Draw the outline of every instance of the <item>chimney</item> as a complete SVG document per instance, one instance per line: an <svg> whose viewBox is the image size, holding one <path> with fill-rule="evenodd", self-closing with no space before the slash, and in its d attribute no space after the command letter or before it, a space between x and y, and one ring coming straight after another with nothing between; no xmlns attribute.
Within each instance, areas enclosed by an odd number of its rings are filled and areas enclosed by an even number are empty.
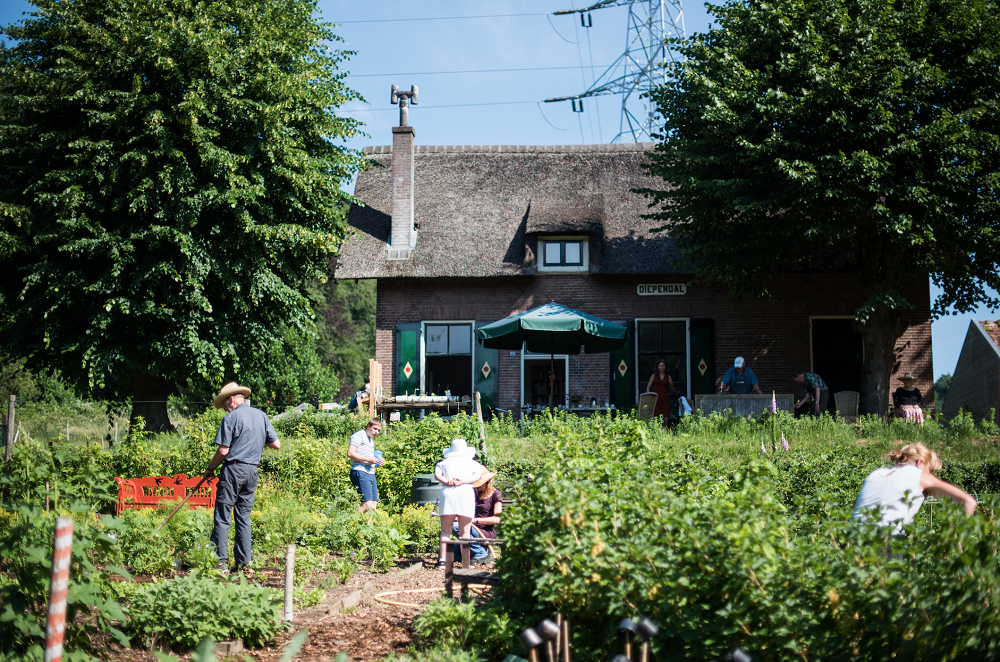
<svg viewBox="0 0 1000 662"><path fill-rule="evenodd" d="M389 260L407 260L415 246L417 234L414 224L414 145L415 130L408 123L408 106L410 102L417 104L418 91L417 86L411 86L410 92L400 92L397 85L392 85L391 103L400 105L400 126L392 127L393 141L391 170L392 184L392 226L389 244L387 246Z"/></svg>

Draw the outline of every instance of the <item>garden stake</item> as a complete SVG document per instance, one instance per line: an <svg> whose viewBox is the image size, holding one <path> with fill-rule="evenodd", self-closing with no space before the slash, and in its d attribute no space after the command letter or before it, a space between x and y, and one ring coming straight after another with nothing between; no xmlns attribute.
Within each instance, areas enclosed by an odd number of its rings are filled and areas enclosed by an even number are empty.
<svg viewBox="0 0 1000 662"><path fill-rule="evenodd" d="M657 625L647 618L643 617L639 621L637 625L638 632L643 638L640 654L640 662L648 662L648 656L650 643L650 639L658 633L659 629Z"/></svg>
<svg viewBox="0 0 1000 662"><path fill-rule="evenodd" d="M47 480L45 483L46 494L45 503L45 512L49 512L49 483Z"/></svg>
<svg viewBox="0 0 1000 662"><path fill-rule="evenodd" d="M618 624L618 637L623 640L624 652L624 656L630 660L632 657L632 642L636 633L636 625L631 619L625 618Z"/></svg>
<svg viewBox="0 0 1000 662"><path fill-rule="evenodd" d="M556 623L549 619L545 619L539 625L537 629L538 633L546 640L546 653L548 662L558 662L556 644L560 632L560 628Z"/></svg>
<svg viewBox="0 0 1000 662"><path fill-rule="evenodd" d="M563 641L562 638L562 625L563 621L561 613L557 613L555 616L555 622L559 628L559 633L555 640L555 656L556 662L558 662L561 655Z"/></svg>
<svg viewBox="0 0 1000 662"><path fill-rule="evenodd" d="M61 662L65 627L68 583L72 549L73 519L61 517L56 519L55 528L55 536L51 570L48 611L44 657L44 662Z"/></svg>
<svg viewBox="0 0 1000 662"><path fill-rule="evenodd" d="M284 591L284 620L290 623L293 619L293 589L295 544L289 544L286 551L285 564Z"/></svg>
<svg viewBox="0 0 1000 662"><path fill-rule="evenodd" d="M185 497L168 515L160 524L156 529L158 532L181 508L196 492L204 483L208 478L204 475L197 485Z"/></svg>
<svg viewBox="0 0 1000 662"><path fill-rule="evenodd" d="M563 662L571 662L570 640L568 619L562 620Z"/></svg>
<svg viewBox="0 0 1000 662"><path fill-rule="evenodd" d="M537 647L543 643L541 636L533 628L528 628L521 633L520 638L522 645L528 653L530 662L538 662Z"/></svg>

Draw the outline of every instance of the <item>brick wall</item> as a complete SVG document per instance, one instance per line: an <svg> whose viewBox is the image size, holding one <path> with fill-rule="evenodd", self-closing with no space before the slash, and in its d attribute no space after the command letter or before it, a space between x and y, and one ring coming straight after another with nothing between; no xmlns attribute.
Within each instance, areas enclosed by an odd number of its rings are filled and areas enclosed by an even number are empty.
<svg viewBox="0 0 1000 662"><path fill-rule="evenodd" d="M468 319L483 324L553 301L607 320L630 320L638 318L709 318L715 321L715 384L737 356L743 356L760 380L762 390L801 394L803 389L791 380L792 370L810 370L810 316L852 316L859 303L858 286L852 275L800 274L770 283L774 301L746 300L737 303L718 291L692 285L684 296L638 296L635 286L644 282L686 282L686 277L603 277L599 275L539 275L531 277L494 278L380 279L377 296L377 358L382 364L386 392L394 392L394 336L396 323L440 319ZM905 313L909 328L897 343L894 375L913 372L929 409L933 404L931 339L929 287L923 283L904 288L903 293L916 308ZM569 357L570 392L603 399L609 395L609 354L582 355ZM520 393L520 357L501 350L498 364L499 406L509 408ZM648 375L642 376L639 391L643 391Z"/></svg>

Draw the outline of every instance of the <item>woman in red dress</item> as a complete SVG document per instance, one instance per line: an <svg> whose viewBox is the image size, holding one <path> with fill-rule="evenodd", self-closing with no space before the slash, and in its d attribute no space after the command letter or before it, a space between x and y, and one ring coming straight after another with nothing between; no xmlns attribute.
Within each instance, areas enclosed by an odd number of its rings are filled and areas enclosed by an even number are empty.
<svg viewBox="0 0 1000 662"><path fill-rule="evenodd" d="M669 392L677 393L676 389L668 372L665 360L659 360L657 364L656 370L649 380L646 391L654 391L658 396L653 414L655 416L662 416L662 421L663 427L667 427L671 413L671 409L669 397Z"/></svg>

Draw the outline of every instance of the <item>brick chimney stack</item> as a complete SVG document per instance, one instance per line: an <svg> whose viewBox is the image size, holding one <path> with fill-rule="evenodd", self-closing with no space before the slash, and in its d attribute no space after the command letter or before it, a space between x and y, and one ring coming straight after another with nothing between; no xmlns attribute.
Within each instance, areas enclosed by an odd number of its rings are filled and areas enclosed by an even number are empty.
<svg viewBox="0 0 1000 662"><path fill-rule="evenodd" d="M393 142L391 170L392 184L392 226L389 244L387 246L389 260L407 260L415 246L417 234L414 224L414 143L415 131L408 123L408 106L410 102L416 105L418 92L416 86L412 86L410 92L400 92L397 85L392 85L392 103L400 105L400 126L392 128Z"/></svg>

